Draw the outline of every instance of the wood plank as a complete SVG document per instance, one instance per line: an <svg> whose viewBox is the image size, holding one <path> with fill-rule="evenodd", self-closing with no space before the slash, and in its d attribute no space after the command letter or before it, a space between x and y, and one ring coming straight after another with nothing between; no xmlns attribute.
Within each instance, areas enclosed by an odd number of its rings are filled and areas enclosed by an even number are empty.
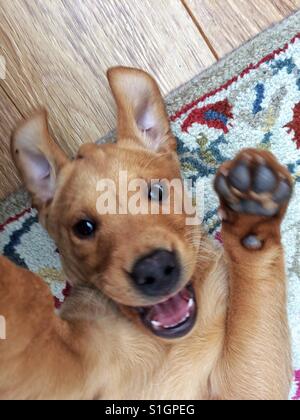
<svg viewBox="0 0 300 420"><path fill-rule="evenodd" d="M31 108L41 104L46 106L51 114L51 124L58 139L68 152L75 152L80 144L87 140L95 140L115 126L114 105L108 89L105 73L108 67L121 64L141 67L151 72L158 80L165 94L188 80L204 68L214 63L215 59L180 0L63 0L2 0L0 11L0 42L8 67L6 79L2 85L23 114L27 114Z"/></svg>
<svg viewBox="0 0 300 420"><path fill-rule="evenodd" d="M300 8L300 0L183 0L183 2L201 29L212 49L220 58L239 46L270 26L280 21L292 13Z"/></svg>
<svg viewBox="0 0 300 420"><path fill-rule="evenodd" d="M16 169L11 159L10 150L10 138L12 129L14 128L16 124L21 118L20 114L1 87L0 88L0 200L4 198L9 194L13 192L18 188L20 184Z"/></svg>

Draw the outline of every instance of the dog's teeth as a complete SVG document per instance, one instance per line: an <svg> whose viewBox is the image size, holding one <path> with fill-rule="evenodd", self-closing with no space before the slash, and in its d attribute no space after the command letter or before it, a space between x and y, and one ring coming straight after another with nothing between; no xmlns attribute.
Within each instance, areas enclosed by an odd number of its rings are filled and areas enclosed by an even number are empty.
<svg viewBox="0 0 300 420"><path fill-rule="evenodd" d="M173 328L186 321L190 316L189 312L184 318L177 323L176 324L168 325L164 326L165 329L168 329Z"/></svg>
<svg viewBox="0 0 300 420"><path fill-rule="evenodd" d="M157 321L152 320L151 323L154 328L160 328L161 326L161 324Z"/></svg>
<svg viewBox="0 0 300 420"><path fill-rule="evenodd" d="M193 298L190 298L189 302L188 303L188 309L190 309L194 306L194 302Z"/></svg>
<svg viewBox="0 0 300 420"><path fill-rule="evenodd" d="M179 322L181 323L187 320L190 316L189 312L182 321Z"/></svg>
<svg viewBox="0 0 300 420"><path fill-rule="evenodd" d="M173 324L165 325L161 324L159 321L153 320L151 322L152 327L156 329L170 329L176 327L181 324L183 323L190 318L191 314L191 312L190 310L194 307L195 303L193 298L190 298L188 302L188 311L184 317L178 322Z"/></svg>

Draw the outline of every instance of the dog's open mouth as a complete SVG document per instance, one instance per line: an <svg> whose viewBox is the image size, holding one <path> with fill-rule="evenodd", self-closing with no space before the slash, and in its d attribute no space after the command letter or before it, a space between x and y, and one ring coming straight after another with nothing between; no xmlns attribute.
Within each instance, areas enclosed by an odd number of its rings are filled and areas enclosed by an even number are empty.
<svg viewBox="0 0 300 420"><path fill-rule="evenodd" d="M194 326L196 320L197 310L197 306L194 291L192 286L188 286L174 296L162 303L149 307L140 309L141 318L146 327L150 329L155 335L169 339L182 337L188 334Z"/></svg>

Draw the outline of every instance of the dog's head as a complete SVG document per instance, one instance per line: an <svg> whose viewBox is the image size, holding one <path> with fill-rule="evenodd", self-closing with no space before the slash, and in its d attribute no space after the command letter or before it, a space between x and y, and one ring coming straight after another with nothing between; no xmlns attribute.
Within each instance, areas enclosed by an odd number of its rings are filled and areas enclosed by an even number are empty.
<svg viewBox="0 0 300 420"><path fill-rule="evenodd" d="M121 309L122 313L157 335L166 338L175 338L183 336L190 332L195 323L197 307L193 284L193 278L196 267L199 247L199 227L188 225L186 211L176 211L175 201L182 203L185 196L178 189L167 187L168 182L181 179L180 166L176 151L176 142L171 133L165 108L158 86L150 76L142 71L118 67L110 70L107 74L118 109L118 140L116 144L97 145L91 144L82 146L75 160L69 160L49 135L45 110L38 112L18 127L12 138L12 153L16 164L39 212L41 221L58 245L67 276L74 283L89 284L99 289ZM162 214L161 208L168 199L169 211ZM138 212L131 211L130 206L140 208ZM138 190L131 188L137 179Z"/></svg>

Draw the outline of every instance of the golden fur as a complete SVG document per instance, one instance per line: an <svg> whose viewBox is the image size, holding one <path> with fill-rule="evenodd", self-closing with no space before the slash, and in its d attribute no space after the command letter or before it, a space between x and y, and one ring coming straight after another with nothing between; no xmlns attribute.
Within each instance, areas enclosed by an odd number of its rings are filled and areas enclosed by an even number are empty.
<svg viewBox="0 0 300 420"><path fill-rule="evenodd" d="M59 247L66 276L73 286L73 292L64 305L59 317L54 314L52 300L47 286L32 273L16 267L4 258L0 257L0 312L7 320L8 339L0 342L0 399L284 399L288 398L291 376L290 344L286 312L286 292L283 251L280 242L280 223L287 207L282 209L279 216L268 218L235 214L221 202L227 220L222 227L225 251L216 249L198 227L185 226L186 215L150 216L113 215L99 216L95 204L97 198L96 183L99 178L117 179L120 170L128 169L130 178L141 177L145 179L180 178L180 167L176 152L176 142L171 133L164 105L158 87L150 76L139 70L116 68L109 71L109 79L118 109L118 143L111 145L83 145L75 160L69 160L49 135L45 111L39 111L30 119L21 123L13 135L12 153L17 166L39 212L40 220ZM199 309L196 326L187 337L172 341L159 339L143 326L133 307L158 303L137 293L128 281L123 269L130 271L137 257L157 248L178 251L184 271L178 291L192 280ZM72 232L72 227L82 216L97 219L101 227L92 241L80 241ZM264 240L264 247L259 251L247 250L240 241L250 230ZM145 111L153 124L146 134L140 130L139 118ZM270 155L263 155L274 169L286 173ZM47 171L42 178L33 169L33 162Z"/></svg>

